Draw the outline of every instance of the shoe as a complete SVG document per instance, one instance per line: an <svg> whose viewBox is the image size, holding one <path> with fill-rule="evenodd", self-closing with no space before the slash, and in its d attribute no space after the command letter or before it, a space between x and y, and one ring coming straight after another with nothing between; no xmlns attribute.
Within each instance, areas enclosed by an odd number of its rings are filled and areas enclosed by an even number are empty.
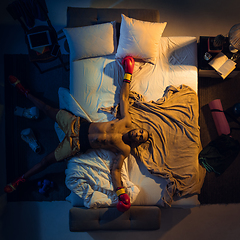
<svg viewBox="0 0 240 240"><path fill-rule="evenodd" d="M27 129L22 130L21 134L21 138L26 142L28 143L31 148L35 153L39 153L41 150L41 148L37 141L35 136L31 128L27 128Z"/></svg>
<svg viewBox="0 0 240 240"><path fill-rule="evenodd" d="M18 116L22 116L30 119L38 119L39 115L39 109L36 107L29 108L27 109L28 108L23 108L16 106L14 110L14 115Z"/></svg>
<svg viewBox="0 0 240 240"><path fill-rule="evenodd" d="M20 81L17 77L10 75L9 78L9 82L21 92L19 93L21 93L27 97L27 96L29 92L29 90L25 89L22 85Z"/></svg>
<svg viewBox="0 0 240 240"><path fill-rule="evenodd" d="M4 190L6 193L10 193L14 191L15 191L19 184L24 183L26 180L23 176L19 178L13 182L8 184L8 185L5 186Z"/></svg>

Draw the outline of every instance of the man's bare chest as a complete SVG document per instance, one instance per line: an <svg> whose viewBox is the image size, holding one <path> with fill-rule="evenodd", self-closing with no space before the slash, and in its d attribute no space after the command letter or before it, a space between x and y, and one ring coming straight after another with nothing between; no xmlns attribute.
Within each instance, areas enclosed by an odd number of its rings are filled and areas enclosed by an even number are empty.
<svg viewBox="0 0 240 240"><path fill-rule="evenodd" d="M121 124L122 123L117 120L113 120L115 121L106 122L92 123L90 126L89 130L89 134L97 134L95 133L102 134L109 134L107 135L116 134L122 134L122 135L126 132L126 128L125 125Z"/></svg>
<svg viewBox="0 0 240 240"><path fill-rule="evenodd" d="M118 133L113 133L109 132L107 133L97 133L89 134L88 136L89 142L92 148L101 148L114 150L112 149L118 149L122 144L122 134Z"/></svg>
<svg viewBox="0 0 240 240"><path fill-rule="evenodd" d="M116 119L116 120L108 122L94 123L91 124L89 130L89 134L88 136L89 142L92 148L99 148L108 149L112 151L122 151L126 149L126 145L123 140L123 135L128 131L129 131L123 123L122 125L120 121Z"/></svg>

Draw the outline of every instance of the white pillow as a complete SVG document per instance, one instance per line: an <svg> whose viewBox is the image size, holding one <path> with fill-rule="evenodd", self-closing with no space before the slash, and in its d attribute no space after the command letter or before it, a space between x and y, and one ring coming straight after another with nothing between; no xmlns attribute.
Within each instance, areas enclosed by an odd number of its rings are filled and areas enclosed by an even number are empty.
<svg viewBox="0 0 240 240"><path fill-rule="evenodd" d="M68 41L70 52L70 60L73 61L85 58L101 56L108 55L116 53L117 44L116 33L116 22L110 22L112 23L107 23L88 26L83 27L67 28L63 29Z"/></svg>
<svg viewBox="0 0 240 240"><path fill-rule="evenodd" d="M160 39L163 32L166 26L167 22L161 23L155 23L143 21L138 20L127 17L122 13L122 18L120 30L120 36L119 43L116 55L116 58L123 58L126 56L130 56L150 62L154 64L159 53L159 49Z"/></svg>

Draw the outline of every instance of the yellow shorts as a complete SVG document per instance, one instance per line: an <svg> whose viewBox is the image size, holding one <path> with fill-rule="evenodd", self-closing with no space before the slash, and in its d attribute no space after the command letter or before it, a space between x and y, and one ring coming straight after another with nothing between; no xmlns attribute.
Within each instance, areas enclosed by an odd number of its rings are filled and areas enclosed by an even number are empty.
<svg viewBox="0 0 240 240"><path fill-rule="evenodd" d="M60 161L64 159L74 155L80 151L79 135L80 125L80 117L76 117L76 116L64 110L59 110L58 114L57 112L56 120L61 130L65 133L65 137L55 150L54 154L57 161Z"/></svg>

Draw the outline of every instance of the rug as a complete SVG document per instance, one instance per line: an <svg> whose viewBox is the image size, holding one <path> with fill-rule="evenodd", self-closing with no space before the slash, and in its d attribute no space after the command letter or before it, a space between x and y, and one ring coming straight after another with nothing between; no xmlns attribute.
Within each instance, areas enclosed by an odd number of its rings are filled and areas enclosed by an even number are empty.
<svg viewBox="0 0 240 240"><path fill-rule="evenodd" d="M60 66L60 59L47 63L41 63L40 68L47 71L41 74L34 64L29 61L28 55L22 54L13 55L7 54L4 58L5 84L5 93L6 141L6 156L7 182L10 182L22 175L29 169L42 160L42 158L54 150L59 142L54 127L54 121L45 116L43 112L40 112L39 119L34 120L14 115L14 109L16 106L29 108L34 106L27 98L19 93L8 81L8 75L14 75L19 79L25 87L42 100L54 107L58 107L58 91L59 87L64 87L68 88L69 84L69 72ZM61 162L51 166L42 172L32 177L21 187L16 191L8 195L8 201L59 201L64 200L68 196L70 192L65 185L65 176L66 162ZM41 147L41 152L38 154L32 151L28 144L21 139L21 130L31 127ZM38 183L45 179L53 182L53 186L44 194L39 193L39 188ZM63 61L68 63L68 55L63 55Z"/></svg>
<svg viewBox="0 0 240 240"><path fill-rule="evenodd" d="M224 110L231 114L232 108L235 103L240 102L240 96L239 92L240 86L240 75L235 76L237 77L231 78L227 78L224 80L221 78L199 78L198 93L199 97L200 115L200 129L201 139L203 147L207 145L211 141L217 138L218 136L216 128L210 111L208 105L208 103L215 99L220 99ZM240 203L240 173L239 175L240 167L240 157L239 155L230 166L226 170L222 175L218 176L214 173L207 173L205 179L199 198L201 204L219 204L236 203ZM233 121L232 119L227 117L227 119L231 128L239 128L240 126ZM240 141L240 131L233 130L231 136L239 141Z"/></svg>

